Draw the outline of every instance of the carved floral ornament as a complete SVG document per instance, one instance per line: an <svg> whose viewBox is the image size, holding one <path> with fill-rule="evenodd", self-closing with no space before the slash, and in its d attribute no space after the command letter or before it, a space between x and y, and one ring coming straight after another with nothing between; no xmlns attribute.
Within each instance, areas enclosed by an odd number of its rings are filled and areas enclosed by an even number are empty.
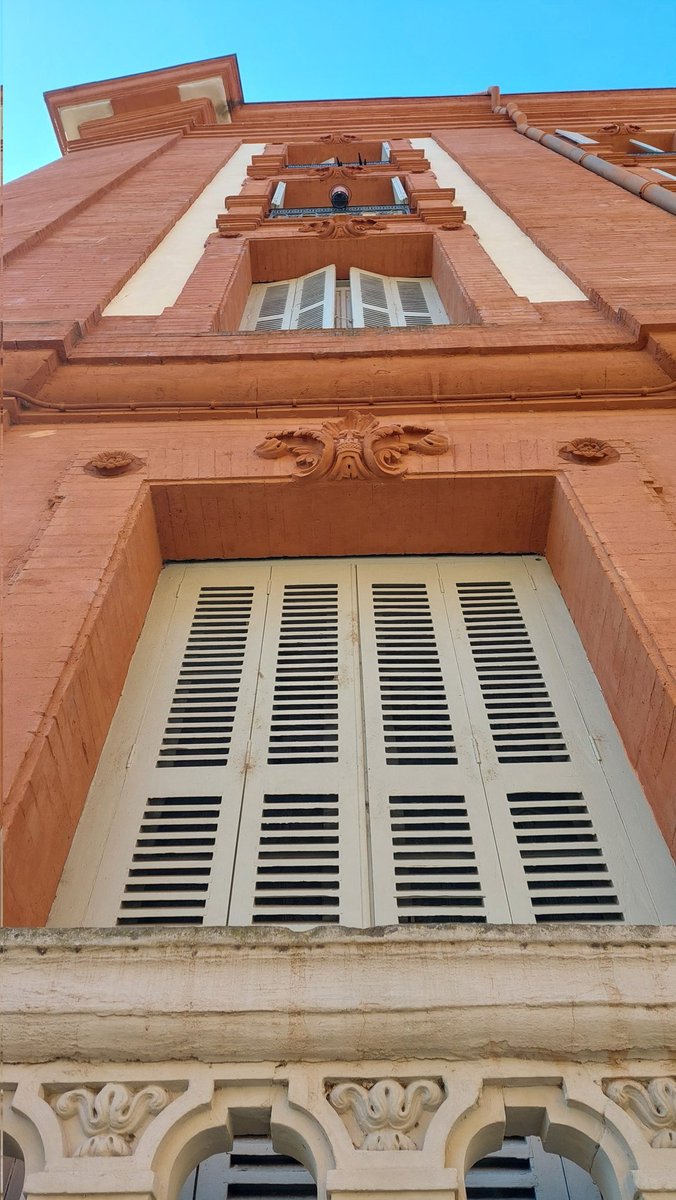
<svg viewBox="0 0 676 1200"><path fill-rule="evenodd" d="M300 427L269 434L254 450L262 458L278 458L290 454L296 461L294 477L298 479L328 480L349 479L390 479L405 475L408 469L407 456L411 453L427 455L441 455L449 450L449 438L427 426L390 424L382 426L375 417L353 412L343 417L325 422L318 430Z"/></svg>
<svg viewBox="0 0 676 1200"><path fill-rule="evenodd" d="M84 469L89 473L105 477L112 477L138 470L143 465L143 461L127 450L107 450L99 453L87 462Z"/></svg>
<svg viewBox="0 0 676 1200"><path fill-rule="evenodd" d="M323 143L327 143L339 144L352 142L360 140L357 135L341 133L328 133L318 137L316 141Z"/></svg>
<svg viewBox="0 0 676 1200"><path fill-rule="evenodd" d="M662 1076L645 1083L629 1079L619 1079L605 1082L604 1091L609 1098L631 1114L638 1123L643 1126L643 1131L654 1149L676 1148L676 1079Z"/></svg>
<svg viewBox="0 0 676 1200"><path fill-rule="evenodd" d="M621 133L626 134L631 134L639 132L642 128L639 124L622 122L612 122L603 125L599 128L598 132L613 136Z"/></svg>
<svg viewBox="0 0 676 1200"><path fill-rule="evenodd" d="M392 1079L386 1079L371 1083L343 1082L331 1086L328 1095L329 1102L343 1118L356 1148L366 1151L420 1150L424 1136L423 1120L426 1114L431 1114L438 1109L444 1098L442 1087L435 1080L421 1079L404 1084Z"/></svg>
<svg viewBox="0 0 676 1200"><path fill-rule="evenodd" d="M590 465L613 462L619 460L619 453L612 445L600 439L589 437L585 437L573 440L560 446L559 451L559 456L569 461L578 462Z"/></svg>
<svg viewBox="0 0 676 1200"><path fill-rule="evenodd" d="M51 1102L55 1112L63 1119L77 1117L82 1131L86 1136L77 1143L72 1153L72 1157L104 1157L129 1156L134 1152L136 1136L144 1123L162 1110L169 1102L170 1096L163 1087L152 1085L136 1091L125 1084L109 1083L99 1090L83 1087L65 1092Z"/></svg>
<svg viewBox="0 0 676 1200"><path fill-rule="evenodd" d="M361 237L375 230L386 230L386 224L382 221L375 218L338 216L315 220L304 220L297 232L314 234L321 238L330 239L349 237Z"/></svg>

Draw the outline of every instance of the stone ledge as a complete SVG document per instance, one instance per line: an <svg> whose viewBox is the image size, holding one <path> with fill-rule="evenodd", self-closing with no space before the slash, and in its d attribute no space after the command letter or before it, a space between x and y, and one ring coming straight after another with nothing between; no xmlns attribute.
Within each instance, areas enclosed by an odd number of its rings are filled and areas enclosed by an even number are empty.
<svg viewBox="0 0 676 1200"><path fill-rule="evenodd" d="M42 1062L54 1058L153 1062L167 1058L203 1061L325 1060L430 1058L469 1059L510 1056L528 1060L551 1057L580 1062L639 1056L652 1061L676 1053L676 1001L673 988L676 928L591 926L568 928L539 926L448 927L314 930L304 933L268 928L181 930L5 930L0 938L5 1062Z"/></svg>

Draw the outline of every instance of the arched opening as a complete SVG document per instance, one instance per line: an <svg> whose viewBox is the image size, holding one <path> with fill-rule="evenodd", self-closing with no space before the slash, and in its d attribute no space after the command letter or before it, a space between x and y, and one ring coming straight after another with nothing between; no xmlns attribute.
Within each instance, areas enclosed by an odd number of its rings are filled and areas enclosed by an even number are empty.
<svg viewBox="0 0 676 1200"><path fill-rule="evenodd" d="M283 1200L316 1200L317 1187L311 1174L296 1158L275 1151L270 1136L235 1136L231 1152L213 1154L202 1160L188 1176L179 1194L179 1200Z"/></svg>
<svg viewBox="0 0 676 1200"><path fill-rule="evenodd" d="M468 1171L465 1178L466 1200L601 1200L601 1194L588 1172L569 1159L546 1151L539 1136L506 1136L500 1150L483 1156Z"/></svg>
<svg viewBox="0 0 676 1200"><path fill-rule="evenodd" d="M18 1144L9 1134L0 1129L0 1189L3 1200L23 1200L23 1186L25 1171L25 1165L22 1152Z"/></svg>

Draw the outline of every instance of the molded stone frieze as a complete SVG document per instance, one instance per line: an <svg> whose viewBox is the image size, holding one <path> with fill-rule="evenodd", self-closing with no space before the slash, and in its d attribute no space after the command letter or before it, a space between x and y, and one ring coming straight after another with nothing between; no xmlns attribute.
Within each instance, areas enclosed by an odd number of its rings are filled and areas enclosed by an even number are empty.
<svg viewBox="0 0 676 1200"><path fill-rule="evenodd" d="M644 1083L636 1080L622 1079L604 1082L604 1091L609 1098L631 1114L647 1130L646 1135L652 1147L656 1149L676 1148L676 1079L663 1076Z"/></svg>
<svg viewBox="0 0 676 1200"><path fill-rule="evenodd" d="M410 453L440 455L448 451L450 444L446 435L435 432L431 427L410 425L381 425L375 417L353 412L343 417L325 422L318 430L300 427L269 434L254 450L262 458L277 458L289 455L296 459L295 478L320 480L357 479L390 479L403 476L407 471L406 456Z"/></svg>
<svg viewBox="0 0 676 1200"><path fill-rule="evenodd" d="M343 216L306 221L299 228L299 233L312 233L321 238L330 239L349 237L361 237L375 230L386 230L386 224L382 221L375 218L361 217L350 218Z"/></svg>
<svg viewBox="0 0 676 1200"><path fill-rule="evenodd" d="M126 1156L133 1154L138 1131L147 1121L165 1108L171 1098L165 1088L155 1085L147 1086L137 1091L124 1084L110 1082L98 1091L85 1087L70 1090L52 1100L52 1106L59 1117L65 1120L77 1116L82 1131L86 1136L76 1144L71 1157L103 1157Z"/></svg>
<svg viewBox="0 0 676 1200"><path fill-rule="evenodd" d="M596 438L587 437L575 439L559 447L559 456L569 461L581 462L588 465L613 462L619 460L619 453L613 446L606 442Z"/></svg>
<svg viewBox="0 0 676 1200"><path fill-rule="evenodd" d="M372 1083L343 1082L331 1085L328 1097L330 1103L343 1119L357 1148L366 1151L420 1150L427 1123L424 1119L438 1109L444 1098L442 1086L434 1080L422 1079L403 1084L392 1078Z"/></svg>

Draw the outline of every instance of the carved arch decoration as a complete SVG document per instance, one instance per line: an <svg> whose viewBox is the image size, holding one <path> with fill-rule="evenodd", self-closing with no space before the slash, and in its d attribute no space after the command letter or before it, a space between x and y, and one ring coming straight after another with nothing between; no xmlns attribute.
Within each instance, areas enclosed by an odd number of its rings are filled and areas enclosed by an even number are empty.
<svg viewBox="0 0 676 1200"><path fill-rule="evenodd" d="M426 1143L446 1141L443 1149L446 1165L456 1169L460 1182L471 1167L483 1157L499 1150L506 1135L540 1136L545 1151L570 1159L591 1176L605 1200L634 1200L643 1195L642 1181L648 1196L651 1192L654 1169L647 1144L634 1123L619 1106L609 1105L601 1087L587 1078L573 1074L554 1082L551 1077L525 1076L521 1078L474 1080L474 1088L459 1089L437 1115L446 1119L433 1123Z"/></svg>
<svg viewBox="0 0 676 1200"><path fill-rule="evenodd" d="M324 422L318 429L303 427L285 429L271 433L254 450L259 457L272 459L290 456L295 459L294 479L330 480L358 479L367 480L389 480L405 476L408 469L408 455L413 454L439 456L450 450L449 438L426 425L381 424L374 416L353 411L345 416Z"/></svg>

